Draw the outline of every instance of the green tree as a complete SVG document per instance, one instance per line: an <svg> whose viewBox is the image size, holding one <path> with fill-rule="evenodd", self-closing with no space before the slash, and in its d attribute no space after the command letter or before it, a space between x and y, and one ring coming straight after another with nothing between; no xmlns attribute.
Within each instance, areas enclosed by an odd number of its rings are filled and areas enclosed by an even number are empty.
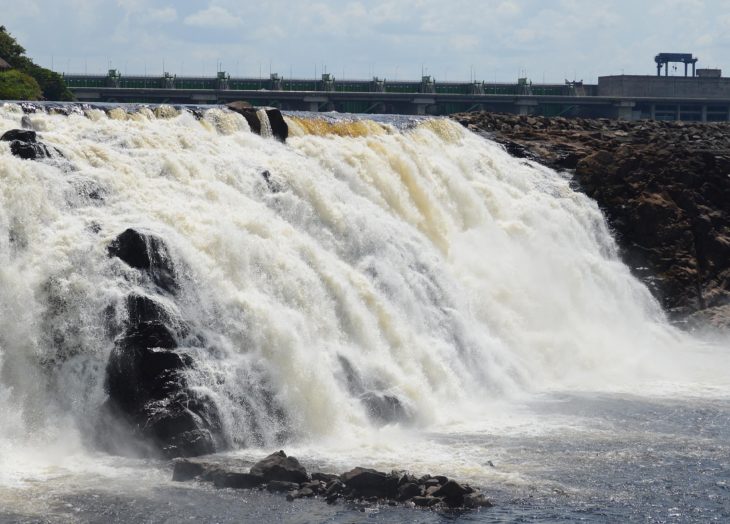
<svg viewBox="0 0 730 524"><path fill-rule="evenodd" d="M12 67L34 78L42 91L43 98L50 100L64 101L73 100L73 95L68 89L64 81L62 76L50 70L41 67L34 63L29 57L25 56L25 50L8 32L4 26L0 26L0 57L4 58Z"/></svg>
<svg viewBox="0 0 730 524"><path fill-rule="evenodd" d="M32 77L18 70L11 70L0 72L0 99L9 100L38 100L42 98L42 91L37 81Z"/></svg>

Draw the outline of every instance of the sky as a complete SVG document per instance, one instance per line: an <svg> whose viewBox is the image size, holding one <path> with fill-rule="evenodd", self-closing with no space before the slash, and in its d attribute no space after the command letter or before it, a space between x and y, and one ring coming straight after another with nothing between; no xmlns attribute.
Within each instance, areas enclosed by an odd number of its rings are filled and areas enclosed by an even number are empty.
<svg viewBox="0 0 730 524"><path fill-rule="evenodd" d="M578 80L594 83L598 76L617 74L655 74L654 56L660 52L694 53L700 60L697 67L723 68L725 76L730 76L730 0L255 0L0 0L0 25L5 25L37 63L60 72L100 74L113 67L123 74L161 75L165 71L182 76L213 75L220 69L234 76L267 77L271 71L285 77L310 78L327 71L337 78L416 80L424 73L439 81L513 81L525 75L536 83ZM676 73L684 72L680 63Z"/></svg>

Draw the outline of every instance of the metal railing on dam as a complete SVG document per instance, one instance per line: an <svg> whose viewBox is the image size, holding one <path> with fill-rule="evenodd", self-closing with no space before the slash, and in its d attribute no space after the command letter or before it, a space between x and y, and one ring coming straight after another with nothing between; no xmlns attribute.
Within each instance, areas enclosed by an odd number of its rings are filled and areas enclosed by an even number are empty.
<svg viewBox="0 0 730 524"><path fill-rule="evenodd" d="M634 96L611 92L609 96L602 96L601 81L623 77L602 77L597 85L588 85L581 82L567 82L563 84L533 84L522 78L516 84L475 82L437 82L425 75L420 81L350 80L337 81L331 75L322 75L321 79L282 79L276 74L267 79L247 78L233 78L221 72L215 77L178 77L167 74L161 77L122 76L112 69L107 75L65 75L66 83L79 101L190 104L221 104L237 100L289 110L332 111L351 113L425 114L440 115L479 110L530 115L606 118L711 121L730 121L730 97L708 96L704 90L700 96L693 96L691 91L679 96Z"/></svg>

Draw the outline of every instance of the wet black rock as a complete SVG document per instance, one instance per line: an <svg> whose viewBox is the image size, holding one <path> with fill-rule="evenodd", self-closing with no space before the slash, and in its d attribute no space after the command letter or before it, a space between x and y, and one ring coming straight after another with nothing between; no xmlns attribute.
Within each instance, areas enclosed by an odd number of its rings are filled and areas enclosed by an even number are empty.
<svg viewBox="0 0 730 524"><path fill-rule="evenodd" d="M213 401L189 386L185 374L195 365L191 353L179 349L180 341L188 334L189 328L178 315L169 295L163 298L159 291L173 292L177 289L172 261L165 243L157 236L128 229L118 236L108 247L109 255L118 257L130 266L139 270L141 276L147 278L149 294L136 292L129 294L125 303L126 321L116 336L115 346L107 363L105 387L109 397L102 410L100 421L99 438L101 446L111 452L173 457L202 455L214 452L222 446L220 417ZM125 448L125 436L128 441L137 443L130 449Z"/></svg>
<svg viewBox="0 0 730 524"><path fill-rule="evenodd" d="M395 498L398 493L398 478L376 470L367 468L357 467L343 474L339 477L347 488L353 492L357 497L364 497Z"/></svg>
<svg viewBox="0 0 730 524"><path fill-rule="evenodd" d="M339 476L335 474L324 473L320 472L315 472L311 474L312 480L317 481L325 482L327 484L339 478Z"/></svg>
<svg viewBox="0 0 730 524"><path fill-rule="evenodd" d="M189 354L177 351L177 341L169 315L159 302L148 296L132 294L126 299L129 318L126 329L118 339L107 363L105 384L109 399L106 407L113 415L126 421L135 435L148 442L166 456L192 456L214 452L217 446L215 435L220 429L219 417L213 403L189 389L183 373L194 364Z"/></svg>
<svg viewBox="0 0 730 524"><path fill-rule="evenodd" d="M251 469L251 473L260 476L268 481L283 481L288 482L303 483L309 480L306 470L299 462L296 458L287 456L284 451L279 451L272 454L255 464Z"/></svg>
<svg viewBox="0 0 730 524"><path fill-rule="evenodd" d="M329 498L332 497L336 498L347 489L345 485L339 478L336 478L327 483L325 491L325 495Z"/></svg>
<svg viewBox="0 0 730 524"><path fill-rule="evenodd" d="M33 160L44 158L48 158L52 156L50 150L43 144L37 141L36 131L25 129L14 129L6 132L0 137L0 141L5 141L10 142L10 146L12 154L22 159Z"/></svg>
<svg viewBox="0 0 730 524"><path fill-rule="evenodd" d="M288 126L280 110L273 108L268 108L265 110L268 117L273 136L282 142L286 141L288 134Z"/></svg>
<svg viewBox="0 0 730 524"><path fill-rule="evenodd" d="M6 132L0 137L0 141L7 141L11 142L13 141L30 142L34 143L37 142L37 137L36 132L32 130L22 129L11 129Z"/></svg>
<svg viewBox="0 0 730 524"><path fill-rule="evenodd" d="M264 108L254 107L246 102L241 101L237 101L227 104L228 109L240 114L246 119L252 132L261 135L262 124L260 118L259 111L263 110L266 114L274 137L283 142L288 138L288 126L280 110L275 108Z"/></svg>
<svg viewBox="0 0 730 524"><path fill-rule="evenodd" d="M159 288L170 293L176 293L178 289L175 270L168 248L161 238L151 233L142 232L135 229L129 228L116 237L110 244L107 250L110 256L119 258L127 264L146 273Z"/></svg>
<svg viewBox="0 0 730 524"><path fill-rule="evenodd" d="M449 507L459 507L463 506L464 498L470 491L453 480L449 480L432 493L433 496L444 500Z"/></svg>
<svg viewBox="0 0 730 524"><path fill-rule="evenodd" d="M264 170L261 174L269 190L273 193L278 193L282 191L281 185L277 181L273 179L271 174L268 170Z"/></svg>
<svg viewBox="0 0 730 524"><path fill-rule="evenodd" d="M174 464L172 480L181 482L184 481L191 480L203 474L206 470L206 465L202 463L185 460L176 460Z"/></svg>
<svg viewBox="0 0 730 524"><path fill-rule="evenodd" d="M398 486L398 501L405 501L410 499L414 497L423 495L423 491L419 485L415 483L406 483Z"/></svg>

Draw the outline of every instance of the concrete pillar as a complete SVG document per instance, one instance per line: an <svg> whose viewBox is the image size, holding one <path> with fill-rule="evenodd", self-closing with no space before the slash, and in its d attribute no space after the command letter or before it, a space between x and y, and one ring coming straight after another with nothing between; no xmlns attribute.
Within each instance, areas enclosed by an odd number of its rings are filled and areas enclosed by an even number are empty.
<svg viewBox="0 0 730 524"><path fill-rule="evenodd" d="M687 77L688 75L688 63L685 62L684 65L684 76Z"/></svg>
<svg viewBox="0 0 730 524"><path fill-rule="evenodd" d="M431 105L435 104L435 98L417 98L412 100L413 110L414 114L419 115L425 115L427 107Z"/></svg>
<svg viewBox="0 0 730 524"><path fill-rule="evenodd" d="M706 105L703 105L701 109L701 121L703 122L707 122L707 109L708 109Z"/></svg>
<svg viewBox="0 0 730 524"><path fill-rule="evenodd" d="M535 108L538 106L538 101L533 99L524 99L520 98L515 100L515 104L517 111L518 115L529 115L533 113Z"/></svg>
<svg viewBox="0 0 730 524"><path fill-rule="evenodd" d="M321 105L326 103L330 100L325 96L307 96L303 98L303 102L308 105L308 110L314 112L318 112Z"/></svg>
<svg viewBox="0 0 730 524"><path fill-rule="evenodd" d="M678 105L676 107L676 112L675 119L678 121L682 120L681 119L681 107L682 106Z"/></svg>
<svg viewBox="0 0 730 524"><path fill-rule="evenodd" d="M656 104L651 104L650 107L650 119L652 120L656 120Z"/></svg>
<svg viewBox="0 0 730 524"><path fill-rule="evenodd" d="M619 120L633 120L633 110L636 102L629 100L623 100L613 104L616 109L616 115Z"/></svg>

